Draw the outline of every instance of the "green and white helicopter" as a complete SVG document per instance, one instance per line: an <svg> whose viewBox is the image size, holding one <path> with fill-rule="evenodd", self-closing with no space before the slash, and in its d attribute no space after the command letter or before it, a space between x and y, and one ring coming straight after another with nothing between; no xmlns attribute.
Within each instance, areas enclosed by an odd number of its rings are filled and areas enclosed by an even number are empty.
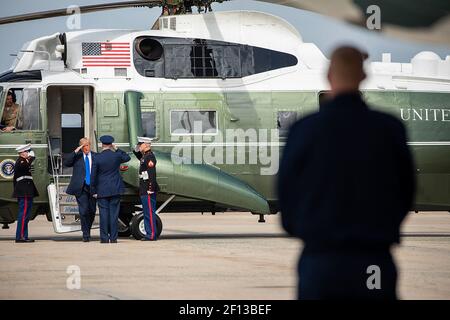
<svg viewBox="0 0 450 320"><path fill-rule="evenodd" d="M115 137L116 145L130 153L140 135L153 138L152 147L158 160L157 171L161 191L158 195L158 212L165 211L221 212L231 210L251 212L264 222L264 215L278 213L277 200L274 188L279 159L290 125L298 119L318 110L329 88L325 77L328 61L315 44L303 42L301 35L292 25L273 15L251 11L210 12L212 1L131 1L81 7L81 13L138 6L150 7L161 6L163 13L150 30L85 30L54 34L32 40L24 45L11 69L0 75L0 111L3 116L8 92L13 92L20 111L14 130L0 132L0 222L6 228L17 219L17 200L12 198L15 149L20 144L31 143L37 157L33 165L33 177L40 194L35 200L33 215L45 214L57 233L80 231L74 197L64 194L72 171L63 165L64 156L75 149L81 137L90 137L95 151L98 147L98 137L108 134ZM389 54L384 54L381 62L366 62L367 77L360 90L370 105L401 118L408 129L409 144L414 154L417 168L418 190L413 210L450 210L450 55L443 59L432 52L420 52L408 63L392 63ZM140 238L144 235L142 215L137 194L139 161L133 157L131 161L120 168L127 192L123 195L119 222L121 235ZM1 24L67 15L67 11L63 9L0 19ZM287 1L288 5L300 7L301 1ZM203 14L193 14L191 7L195 5ZM163 225L158 217L159 233Z"/></svg>

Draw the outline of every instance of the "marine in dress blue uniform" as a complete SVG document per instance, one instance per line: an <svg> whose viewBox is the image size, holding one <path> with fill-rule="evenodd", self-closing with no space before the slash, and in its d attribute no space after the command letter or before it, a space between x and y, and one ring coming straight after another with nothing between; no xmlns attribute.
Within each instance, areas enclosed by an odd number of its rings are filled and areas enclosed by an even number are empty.
<svg viewBox="0 0 450 320"><path fill-rule="evenodd" d="M31 211L33 202L33 198L39 196L39 194L34 184L31 172L31 167L32 163L35 159L34 153L31 149L31 145L30 144L17 147L16 150L20 155L15 164L13 180L14 189L13 196L18 199L19 209L17 221L16 237L15 242L20 243L35 242L28 237L28 223L31 215Z"/></svg>
<svg viewBox="0 0 450 320"><path fill-rule="evenodd" d="M96 206L96 200L92 195L90 188L91 182L91 178L92 164L97 153L91 151L90 146L90 141L86 138L81 138L79 147L69 154L64 161L64 165L67 167L73 167L73 172L68 188L67 186L66 194L75 195L79 210L83 241L89 243L91 235L90 232L95 218Z"/></svg>
<svg viewBox="0 0 450 320"><path fill-rule="evenodd" d="M156 198L159 187L156 180L156 165L157 161L155 156L151 150L151 139L144 137L138 137L138 144L133 152L140 162L139 173L139 193L141 201L143 207L144 223L146 234L142 240L147 240L152 241L157 240L156 207Z"/></svg>
<svg viewBox="0 0 450 320"><path fill-rule="evenodd" d="M95 160L93 161L91 177L91 192L97 199L100 216L100 233L101 243L117 243L118 231L117 226L120 207L120 198L125 189L123 181L119 170L122 163L128 162L131 158L127 153L119 149L115 149L113 145L114 139L112 136L106 135L99 138L102 143L102 152L96 155Z"/></svg>

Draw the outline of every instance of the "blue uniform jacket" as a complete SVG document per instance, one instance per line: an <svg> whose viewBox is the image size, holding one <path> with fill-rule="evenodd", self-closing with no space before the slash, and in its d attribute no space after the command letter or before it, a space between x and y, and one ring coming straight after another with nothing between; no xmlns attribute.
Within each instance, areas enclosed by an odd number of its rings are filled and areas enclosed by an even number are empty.
<svg viewBox="0 0 450 320"><path fill-rule="evenodd" d="M370 110L358 94L342 94L323 106L319 112L301 119L291 128L280 166L278 181L278 190L283 226L292 235L303 239L306 246L327 248L331 246L339 246L343 247L361 245L388 246L399 241L399 226L413 203L415 184L413 160L407 145L405 129L401 121L387 114Z"/></svg>
<svg viewBox="0 0 450 320"><path fill-rule="evenodd" d="M78 153L72 152L67 157L64 161L64 165L67 167L73 167L73 173L68 187L67 188L66 193L77 197L82 194L83 187L85 179L85 163L82 150L81 149ZM96 161L95 160L96 153L91 151L92 162ZM92 173L93 163L92 163L91 166L91 177Z"/></svg>
<svg viewBox="0 0 450 320"><path fill-rule="evenodd" d="M124 192L124 184L120 172L120 164L130 161L130 156L125 152L119 149L115 152L108 149L97 154L93 162L91 176L91 194L97 194L97 198L110 197L120 195Z"/></svg>

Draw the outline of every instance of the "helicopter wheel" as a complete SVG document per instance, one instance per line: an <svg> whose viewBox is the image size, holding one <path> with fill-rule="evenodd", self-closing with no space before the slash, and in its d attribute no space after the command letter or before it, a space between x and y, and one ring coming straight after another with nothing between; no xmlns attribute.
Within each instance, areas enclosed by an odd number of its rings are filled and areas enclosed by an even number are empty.
<svg viewBox="0 0 450 320"><path fill-rule="evenodd" d="M142 239L145 235L146 234L144 224L144 218L143 213L140 213L136 215L131 219L131 232L133 236L136 240L138 240ZM157 239L160 236L163 228L163 224L158 214L156 216L156 217Z"/></svg>

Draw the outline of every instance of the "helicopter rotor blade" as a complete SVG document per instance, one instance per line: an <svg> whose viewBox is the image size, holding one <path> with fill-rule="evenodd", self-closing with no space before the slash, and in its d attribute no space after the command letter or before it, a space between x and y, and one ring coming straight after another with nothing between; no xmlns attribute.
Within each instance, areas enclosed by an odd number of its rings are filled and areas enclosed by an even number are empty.
<svg viewBox="0 0 450 320"><path fill-rule="evenodd" d="M163 5L164 1L158 0L144 0L142 1L129 1L123 2L102 4L83 6L79 7L81 13L88 13L115 9L137 7L146 7L151 8ZM0 18L0 25L26 21L36 20L49 18L56 17L67 16L72 14L72 12L65 8L63 9L59 9L40 12L19 15L7 17Z"/></svg>
<svg viewBox="0 0 450 320"><path fill-rule="evenodd" d="M366 28L367 17L365 12L371 7L377 7L381 16L380 23L384 26L377 28L387 35L393 36L408 41L417 41L450 46L450 38L448 35L450 31L450 2L441 0L429 0L426 5L421 1L399 0L394 1L388 0L335 0L331 1L325 0L258 0L258 1L280 5L314 12L328 16ZM373 13L375 9L373 8L369 11Z"/></svg>

